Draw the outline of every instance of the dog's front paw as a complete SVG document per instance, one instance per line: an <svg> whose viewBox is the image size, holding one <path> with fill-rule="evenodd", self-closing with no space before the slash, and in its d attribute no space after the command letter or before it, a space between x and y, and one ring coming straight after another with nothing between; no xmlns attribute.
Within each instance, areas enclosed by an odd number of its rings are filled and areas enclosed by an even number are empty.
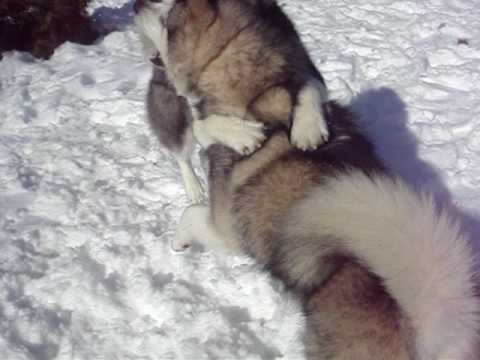
<svg viewBox="0 0 480 360"><path fill-rule="evenodd" d="M322 105L328 100L327 90L322 82L312 79L306 83L304 87L299 92L296 106L294 107L292 121L292 125L290 135L291 144L302 150L314 150L329 140L329 131L327 123L327 114Z"/></svg>
<svg viewBox="0 0 480 360"><path fill-rule="evenodd" d="M219 143L231 148L242 155L248 155L252 153L262 145L266 138L263 124L255 121L247 121L241 118L233 116L214 114L203 120L204 124L196 130L195 136L202 135L201 137L212 139L210 143L214 142Z"/></svg>
<svg viewBox="0 0 480 360"><path fill-rule="evenodd" d="M264 131L263 124L257 122L241 120L242 119L233 119L233 122L228 134L227 133L224 139L224 144L232 148L239 153L243 155L250 155L256 150L261 147L266 138Z"/></svg>
<svg viewBox="0 0 480 360"><path fill-rule="evenodd" d="M328 141L329 136L329 132L325 115L322 109L316 109L316 111L310 111L313 110L305 107L298 107L293 120L290 137L292 145L304 151L317 149L321 145Z"/></svg>

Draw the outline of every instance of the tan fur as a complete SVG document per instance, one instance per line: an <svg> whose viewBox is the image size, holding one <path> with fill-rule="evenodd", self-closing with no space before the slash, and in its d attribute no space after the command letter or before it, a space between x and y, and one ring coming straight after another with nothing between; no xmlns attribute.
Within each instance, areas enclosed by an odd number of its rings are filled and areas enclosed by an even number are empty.
<svg viewBox="0 0 480 360"><path fill-rule="evenodd" d="M262 119L263 122L270 123L281 123L289 127L291 113L293 107L292 100L288 92L284 88L277 86L266 91L260 96L249 106L249 110L256 119Z"/></svg>
<svg viewBox="0 0 480 360"><path fill-rule="evenodd" d="M208 95L208 100L204 109L207 114L224 113L252 120L256 118L248 109L255 100L280 81L285 61L280 55L272 51L266 51L264 43L250 26L255 19L253 13L238 1L229 1L228 6L218 6L219 15L206 1L191 0L185 10L178 14L173 9L169 19L169 25L177 29L169 41L168 63L174 64L172 70L174 79L189 86L183 90L187 96L193 91ZM281 115L269 116L270 119L285 119L285 113L291 113L291 103L287 102L276 111ZM272 97L278 97L277 90L272 90ZM263 62L266 66L259 66L259 61ZM268 107L270 112L275 108ZM285 97L285 91L281 96ZM196 15L199 11L201 16Z"/></svg>
<svg viewBox="0 0 480 360"><path fill-rule="evenodd" d="M226 148L212 147L208 152L214 163L221 164L211 170L210 176L212 180L210 184L213 196L211 202L216 226L229 229L245 252L254 256L259 263L268 264L272 257L272 244L285 223L285 219L293 205L305 197L310 190L323 182L323 178L329 174L327 165L320 171L322 164L307 161L299 152L290 145L284 133L274 135L254 156L246 160L228 162L232 155ZM306 302L306 310L314 315L308 318L309 329L306 341L308 359L317 360L329 359L348 360L366 359L377 360L407 360L407 343L400 331L401 315L394 301L388 297L377 278L371 275L363 268L353 263L348 262L337 272ZM332 263L331 271L339 267L337 263ZM220 168L226 171L221 175Z"/></svg>
<svg viewBox="0 0 480 360"><path fill-rule="evenodd" d="M255 158L249 157L245 158L240 161L233 167L231 179L231 185L233 192L241 186L243 185L256 174L259 173L273 162L278 159L279 155L285 155L292 151L291 147L286 136L282 133L278 133L273 135L267 143L265 143L261 150L257 152Z"/></svg>
<svg viewBox="0 0 480 360"><path fill-rule="evenodd" d="M327 161L329 151L320 151L319 157L310 157L292 147L283 131L273 135L264 146L249 158L243 159L228 148L216 145L207 149L210 162L211 222L231 248L240 248L270 270L303 299L307 319L306 350L308 360L354 360L358 359L385 360L418 360L447 359L450 353L455 360L469 360L479 324L478 316L479 303L474 293L472 274L473 258L466 241L446 214L437 215L428 199L418 196L400 181L378 174L368 178L365 173L340 170ZM206 240L203 234L194 234L199 241L218 243L218 239ZM347 148L351 148L352 135L347 137ZM331 146L341 153L340 143Z"/></svg>
<svg viewBox="0 0 480 360"><path fill-rule="evenodd" d="M309 297L306 303L306 310L313 315L307 318L309 331L306 341L307 349L307 358L313 360L325 360L330 359L353 360L365 359L372 360L407 360L412 359L407 352L409 339L402 334L409 333L406 322L394 301L388 296L380 285L378 279L366 273L364 269L355 263L347 263L326 282L326 284Z"/></svg>
<svg viewBox="0 0 480 360"><path fill-rule="evenodd" d="M170 0L159 4L142 2L146 10L140 12L137 22L142 30L152 41L164 60L170 78L179 94L189 99L195 119L204 120L212 116L223 116L224 123L229 124L233 117L250 122L256 121L291 131L290 141L298 148L304 150L314 150L329 139L329 130L323 106L328 100L328 93L321 75L315 67L291 22L274 1L262 0L224 0L220 1L192 0L177 2ZM220 137L209 136L217 142L232 147L228 141ZM247 145L247 151L240 151L243 155L251 153L251 147ZM258 133L253 140L258 144Z"/></svg>
<svg viewBox="0 0 480 360"><path fill-rule="evenodd" d="M265 164L264 167L235 191L233 202L233 207L239 231L242 235L244 248L249 254L254 254L260 263L267 263L271 256L271 242L275 240L275 235L279 228L279 220L285 217L293 203L305 196L307 190L318 181L318 176L307 163L301 161L288 154L280 159Z"/></svg>

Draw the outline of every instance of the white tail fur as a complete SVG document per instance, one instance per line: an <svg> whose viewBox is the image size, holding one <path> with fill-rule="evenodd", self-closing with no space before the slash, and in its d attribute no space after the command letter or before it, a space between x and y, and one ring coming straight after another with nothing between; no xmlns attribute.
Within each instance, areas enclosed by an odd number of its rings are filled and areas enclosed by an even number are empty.
<svg viewBox="0 0 480 360"><path fill-rule="evenodd" d="M302 234L310 238L315 237L333 235L340 249L354 255L373 272L383 278L387 289L409 319L416 333L415 348L419 360L450 359L461 360L467 358L478 340L477 333L480 328L480 304L474 293L474 256L466 238L461 232L458 224L452 220L445 211L438 211L432 197L415 193L404 182L384 176L368 177L360 172L354 172L331 180L320 188L315 190L293 210L286 229L291 236ZM305 248L305 259L312 258L312 243Z"/></svg>

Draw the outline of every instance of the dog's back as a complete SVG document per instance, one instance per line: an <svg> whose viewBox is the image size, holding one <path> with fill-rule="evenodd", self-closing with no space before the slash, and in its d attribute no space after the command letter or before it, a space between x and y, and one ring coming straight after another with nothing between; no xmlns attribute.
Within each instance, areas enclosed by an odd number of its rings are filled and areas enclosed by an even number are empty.
<svg viewBox="0 0 480 360"><path fill-rule="evenodd" d="M290 280L293 269L280 269L279 265L283 260L279 252L279 231L293 205L306 196L312 188L322 184L327 179L352 167L360 167L369 172L383 171L382 165L377 161L370 144L350 121L348 111L332 104L335 118L334 135L330 143L316 153L307 154L293 149L284 133L277 133L252 157L240 161L233 152L219 146L213 146L208 151L211 162L211 182L213 219L220 227L229 211L225 207L231 207L233 216L227 221L234 224L236 233L240 236L243 249L299 294L303 300L308 326L306 346L309 359L341 359L345 360L370 359L406 360L406 342L400 331L401 316L396 304L385 291L379 279L355 262L344 258L332 260L323 264L322 272L326 274L324 285L314 290L298 291ZM294 244L295 239L282 239Z"/></svg>
<svg viewBox="0 0 480 360"><path fill-rule="evenodd" d="M293 203L304 197L314 187L320 184L326 179L352 168L361 168L368 172L383 172L384 168L374 153L374 148L352 121L352 114L343 107L331 102L329 111L335 119L331 126L332 139L319 150L311 152L300 151L291 145L284 131L277 131L253 156L242 158L222 145L215 145L209 148L208 152L210 160L210 181L221 182L228 182L228 192L220 187L210 186L211 193L216 196L211 202L219 217L226 213L223 197L228 196L232 204L239 230L242 234L242 238L247 239L244 249L265 264L271 257L271 243L274 239L279 223ZM222 205L218 205L220 198Z"/></svg>
<svg viewBox="0 0 480 360"><path fill-rule="evenodd" d="M309 359L379 360L435 359L451 350L458 360L469 347L477 329L479 304L473 293L472 276L472 256L464 239L447 216L439 217L427 198L419 197L386 172L368 140L353 124L350 113L340 106L329 104L332 119L332 140L317 151L306 153L294 149L283 132L275 133L254 155L244 159L222 146L212 146L208 151L210 162L210 185L213 223L226 234L234 234L239 240L241 247L303 299L308 326L306 346ZM440 343L436 338L446 339Z"/></svg>

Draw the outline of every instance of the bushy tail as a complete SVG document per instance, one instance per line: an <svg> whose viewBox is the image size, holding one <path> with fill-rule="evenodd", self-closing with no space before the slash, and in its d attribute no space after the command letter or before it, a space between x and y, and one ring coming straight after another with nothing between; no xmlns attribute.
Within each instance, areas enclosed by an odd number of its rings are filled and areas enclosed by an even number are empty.
<svg viewBox="0 0 480 360"><path fill-rule="evenodd" d="M474 255L458 224L444 211L438 211L432 197L417 194L401 181L384 176L368 177L360 172L352 172L330 181L316 190L293 211L286 227L289 236L309 242L304 246L296 246L296 259L304 259L301 271L305 274L318 275L312 267L318 259L315 255L326 251L325 243L314 239L330 239L330 251L353 255L374 273L383 278L386 289L397 302L404 313L409 319L416 335L415 342L416 352L419 359L463 359L475 344L480 326L480 305L474 290ZM314 279L303 278L305 282L314 282Z"/></svg>

